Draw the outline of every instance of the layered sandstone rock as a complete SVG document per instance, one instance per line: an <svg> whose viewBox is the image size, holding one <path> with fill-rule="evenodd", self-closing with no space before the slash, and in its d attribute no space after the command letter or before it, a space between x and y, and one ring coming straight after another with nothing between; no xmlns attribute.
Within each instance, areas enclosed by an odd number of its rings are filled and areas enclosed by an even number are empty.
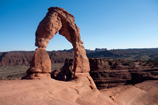
<svg viewBox="0 0 158 105"><path fill-rule="evenodd" d="M23 79L37 79L46 78L50 78L51 68L51 61L47 52L45 48L37 48L33 57L30 64L30 68L27 70L27 74L24 78L23 76Z"/></svg>
<svg viewBox="0 0 158 105"><path fill-rule="evenodd" d="M8 66L21 65L25 65L29 64L34 53L33 51L13 51L9 52L4 52L0 53L0 66Z"/></svg>
<svg viewBox="0 0 158 105"><path fill-rule="evenodd" d="M55 70L51 73L51 77L57 80L68 81L72 79L74 75L73 68L73 59L65 59L65 62L63 67L59 70L60 69Z"/></svg>
<svg viewBox="0 0 158 105"><path fill-rule="evenodd" d="M150 67L150 68L146 66L146 67L141 65L142 63L142 61L132 62L127 61L129 60L121 60L103 59L97 59L91 58L93 59L89 59L90 65L90 70L91 68L90 74L92 77L98 88L98 89L107 88L115 87L120 85L129 84L134 84L142 82L148 80L157 80L158 78L155 72L158 69L154 68L156 69ZM156 75L153 75L154 74Z"/></svg>
<svg viewBox="0 0 158 105"><path fill-rule="evenodd" d="M63 35L71 44L72 42L74 53L74 67L73 71L76 73L87 73L90 71L88 58L87 58L85 50L83 44L83 42L81 41L79 28L78 27L75 23L74 16L69 13L63 9L58 7L52 7L48 9L48 12L44 18L40 23L37 29L36 34L36 41L35 45L38 47L41 47L46 48L49 41L53 38L55 34L59 31L59 34Z"/></svg>
<svg viewBox="0 0 158 105"><path fill-rule="evenodd" d="M9 66L22 65L26 65L30 64L30 63L35 52L33 51L13 51L9 52L0 52L0 66ZM64 63L64 62L66 58L73 58L73 51L66 52L60 51L48 51L49 56L51 60L51 63Z"/></svg>
<svg viewBox="0 0 158 105"><path fill-rule="evenodd" d="M108 88L115 87L120 85L129 84L135 84L148 80L158 80L158 68L149 68L139 65L143 62L130 62L127 60L119 60L105 59L95 58L91 58L89 59L90 65L90 74L94 81L98 89ZM66 59L65 62L64 67L59 70L52 72L52 78L59 80L71 80L72 74L73 74L72 70L73 66L73 59ZM64 77L64 79L60 78L63 77Z"/></svg>
<svg viewBox="0 0 158 105"><path fill-rule="evenodd" d="M98 58L91 58L90 60L89 58L90 66L91 71L98 69L104 69L109 70L110 68L109 62L107 60Z"/></svg>
<svg viewBox="0 0 158 105"><path fill-rule="evenodd" d="M104 96L96 89L92 89L90 85L88 84L91 84L89 80L84 76L81 77L76 79L68 82L58 81L57 81L53 79L31 80L27 80L19 81L21 80L4 81L0 81L0 105L30 105L34 104L35 105L116 105L108 96Z"/></svg>
<svg viewBox="0 0 158 105"><path fill-rule="evenodd" d="M93 89L96 89L96 87L93 80L89 74L90 69L89 62L89 61L86 55L86 52L80 37L80 31L78 27L75 23L74 16L69 13L63 9L58 7L52 7L48 9L48 12L44 18L40 23L36 31L36 39L35 46L37 46L38 47L32 60L33 63L31 63L30 68L27 72L27 74L26 78L36 79L38 76L39 80L44 74L44 77L51 77L47 75L49 75L51 66L49 58L46 53L45 49L50 40L54 37L54 36L59 30L59 34L62 35L72 44L74 53L73 68L72 73L73 71L73 76L74 78L85 77L90 81L90 84ZM65 75L71 79L71 77L67 75L67 71L70 71L68 70L64 71L63 69L63 71L59 73L62 75L58 75L58 78L62 78L63 81L65 77ZM45 63L40 63L43 62Z"/></svg>

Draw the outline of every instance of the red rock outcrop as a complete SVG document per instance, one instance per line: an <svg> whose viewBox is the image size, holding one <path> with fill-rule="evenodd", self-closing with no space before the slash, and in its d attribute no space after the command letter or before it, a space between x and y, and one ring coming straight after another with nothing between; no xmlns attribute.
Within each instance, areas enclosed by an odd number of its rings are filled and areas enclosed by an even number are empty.
<svg viewBox="0 0 158 105"><path fill-rule="evenodd" d="M115 87L120 85L129 84L135 84L148 80L158 80L158 68L153 68L146 66L140 66L142 65L142 61L138 62L130 62L127 60L119 60L105 59L95 58L91 58L90 60L89 58L90 66L90 74L94 81L98 89L108 88ZM59 80L71 80L72 74L73 74L72 70L73 66L73 59L66 59L65 62L64 67L59 70L52 72L52 78Z"/></svg>
<svg viewBox="0 0 158 105"><path fill-rule="evenodd" d="M144 62L140 61L134 62L130 62L127 60L121 60L103 59L97 59L91 58L90 60L89 58L90 66L90 70L91 68L90 74L92 77L98 88L98 89L107 88L115 87L122 84L134 84L142 82L148 80L157 80L158 78L156 73L155 73L158 69L154 68L156 69L151 68L151 66L143 66L142 63ZM156 75L153 75L154 74Z"/></svg>
<svg viewBox="0 0 158 105"><path fill-rule="evenodd" d="M68 81L72 79L74 75L73 68L73 59L65 59L65 61L64 66L60 69L55 70L51 73L51 77L57 80Z"/></svg>
<svg viewBox="0 0 158 105"><path fill-rule="evenodd" d="M27 70L27 74L24 78L23 76L23 79L37 79L46 78L50 78L51 68L51 61L47 52L45 48L37 48L33 57L30 64L30 68Z"/></svg>
<svg viewBox="0 0 158 105"><path fill-rule="evenodd" d="M36 34L36 41L35 45L38 47L41 47L46 48L49 41L53 38L55 34L59 31L59 34L63 35L71 44L72 42L74 54L74 70L72 70L76 73L74 74L79 73L87 73L90 71L88 58L87 58L85 50L83 44L83 42L81 41L79 28L78 27L75 23L74 16L69 13L63 9L58 7L52 7L48 9L48 12L44 18L40 23L37 29Z"/></svg>
<svg viewBox="0 0 158 105"><path fill-rule="evenodd" d="M58 31L60 32L58 33L62 35L72 44L74 53L73 73L73 77L86 77L90 82L91 87L94 89L96 89L95 83L89 74L90 69L89 62L89 61L86 55L86 52L80 37L80 31L78 27L75 23L74 16L69 13L63 9L58 7L50 7L48 10L48 12L44 18L40 23L36 31L36 39L35 46L39 47L36 49L34 57L32 60L33 63L31 63L30 68L27 72L28 74L27 78L36 79L37 76L39 78L37 79L44 78L41 75L50 73L49 68L47 65L45 65L44 66L40 63L38 62L46 62L45 64L48 62L48 66L49 64L48 57L45 56L48 56L46 55L41 55L42 52L46 50L45 49L50 40L51 40ZM42 72L46 70L42 68L46 67L48 67L48 71L47 69L46 72ZM40 58L44 56L45 57L47 58L47 59L42 59ZM50 76L46 75L44 75L45 78L46 77L50 78ZM36 52L37 54L39 56L36 56ZM65 73L67 72L62 72ZM64 73L63 75L65 75ZM43 61L44 60L46 61ZM39 75L36 75L37 74Z"/></svg>

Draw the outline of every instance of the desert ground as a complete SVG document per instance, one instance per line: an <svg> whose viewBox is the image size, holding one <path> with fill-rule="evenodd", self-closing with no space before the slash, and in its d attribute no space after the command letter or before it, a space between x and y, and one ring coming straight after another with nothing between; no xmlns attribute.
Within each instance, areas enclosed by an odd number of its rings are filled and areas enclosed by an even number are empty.
<svg viewBox="0 0 158 105"><path fill-rule="evenodd" d="M81 77L70 81L61 81L53 79L33 80L19 80L22 76L26 75L26 71L29 67L29 65L23 65L21 66L1 66L0 69L0 74L2 80L0 80L0 100L1 104L0 105L24 105L28 104L33 105L158 105L158 80L147 80L143 82L134 84L121 84L115 87L98 89L93 89L89 86L89 82L85 77ZM58 63L56 64L52 64L52 72L56 69L60 69L64 64L62 63ZM117 70L110 70L113 71L119 71Z"/></svg>
<svg viewBox="0 0 158 105"><path fill-rule="evenodd" d="M0 81L0 99L1 105L54 105L158 105L158 80L153 80L147 81L133 85L123 85L108 89L96 90L91 89L88 85L89 81L84 78L86 77L82 77L68 82L58 81L53 79L33 80L4 80Z"/></svg>

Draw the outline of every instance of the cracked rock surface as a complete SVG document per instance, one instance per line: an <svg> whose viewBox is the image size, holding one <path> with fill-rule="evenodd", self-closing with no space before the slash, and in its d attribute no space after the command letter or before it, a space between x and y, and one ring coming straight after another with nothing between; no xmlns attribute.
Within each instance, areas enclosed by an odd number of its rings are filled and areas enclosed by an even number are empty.
<svg viewBox="0 0 158 105"><path fill-rule="evenodd" d="M53 79L31 80L22 80L0 81L0 99L1 105L158 105L158 80L147 81L134 85L123 85L108 89L99 90L95 89L93 89L89 86L90 82L85 76L76 79L68 82L58 81Z"/></svg>

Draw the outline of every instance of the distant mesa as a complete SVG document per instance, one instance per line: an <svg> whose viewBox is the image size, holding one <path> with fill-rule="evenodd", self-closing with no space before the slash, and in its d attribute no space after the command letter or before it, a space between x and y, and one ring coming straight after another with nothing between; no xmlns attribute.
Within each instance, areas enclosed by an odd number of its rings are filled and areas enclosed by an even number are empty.
<svg viewBox="0 0 158 105"><path fill-rule="evenodd" d="M95 50L85 49L87 57L90 58L102 58L119 59L126 59L132 61L136 61L134 60L140 59L145 61L152 60L158 60L158 48L149 48L145 49L124 49L110 50L100 51L96 52ZM0 52L0 66L7 66L22 65L26 65L30 64L33 54L34 56L34 51L13 51L9 52ZM64 49L66 50L51 51L47 51L51 60L51 63L64 63L65 59L68 58L73 58L74 56L74 54L73 49Z"/></svg>

